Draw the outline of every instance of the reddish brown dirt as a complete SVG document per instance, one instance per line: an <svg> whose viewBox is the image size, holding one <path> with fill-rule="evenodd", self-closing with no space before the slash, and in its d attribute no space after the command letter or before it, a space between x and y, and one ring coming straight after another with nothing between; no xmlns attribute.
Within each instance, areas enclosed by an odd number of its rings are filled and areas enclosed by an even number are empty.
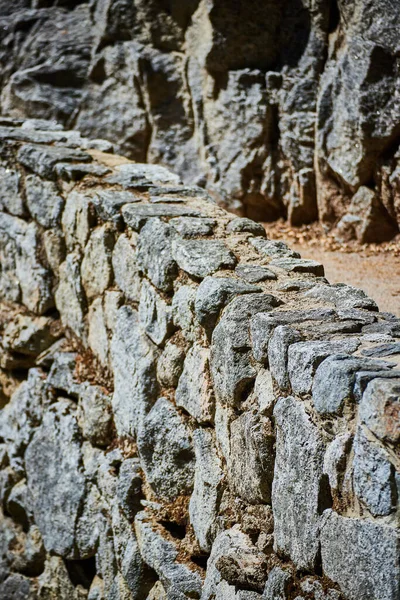
<svg viewBox="0 0 400 600"><path fill-rule="evenodd" d="M283 222L271 223L264 224L268 235L271 239L282 239L295 250L301 253L302 257L317 260L324 265L327 279L332 283L340 282L349 284L361 288L376 301L381 311L390 312L400 316L400 242L399 235L393 242L382 244L369 244L361 245L354 242L344 244L337 242L332 234L326 234L320 225L315 224L298 228L292 228Z"/></svg>

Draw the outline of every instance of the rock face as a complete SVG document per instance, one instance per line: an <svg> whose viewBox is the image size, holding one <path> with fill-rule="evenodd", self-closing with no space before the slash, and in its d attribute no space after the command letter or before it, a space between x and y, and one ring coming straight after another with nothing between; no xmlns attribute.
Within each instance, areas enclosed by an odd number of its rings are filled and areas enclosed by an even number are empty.
<svg viewBox="0 0 400 600"><path fill-rule="evenodd" d="M180 184L177 176L158 165L141 164L93 149L107 149L106 141L90 141L47 122L7 122L7 143L0 144L0 160L7 164L0 185L9 190L0 203L0 599L49 600L400 600L399 560L400 318L378 311L376 304L356 288L321 281L322 266L302 258L284 244L267 238L261 225L227 212L213 203L200 187ZM145 37L147 19L152 19L152 33L166 49L153 65L153 90L167 65L172 103L183 33L172 26L175 18L187 24L193 6L165 13L146 1L129 18L128 3L108 0L97 7L116 27L97 31L99 47L110 53L122 26L133 27L140 14L147 14L136 34ZM199 2L198 20L209 48L203 58L212 69L233 68L229 78L239 87L245 81L260 82L257 75L233 69L249 60L273 61L267 47L260 53L244 31L240 34L241 54L232 46L228 55L207 24L209 20L227 34L235 28L225 12ZM274 33L284 8L268 2L258 13L260 20L270 10L270 27L266 32L240 14L251 31L264 39ZM85 3L63 1L60 23L76 10L83 23L70 23L67 37L84 26ZM168 125L159 117L154 128L167 140ZM30 14L54 12L41 2ZM190 135L181 139L190 157ZM106 65L98 63L96 78Z"/></svg>
<svg viewBox="0 0 400 600"><path fill-rule="evenodd" d="M154 0L24 1L0 4L2 54L0 71L1 115L32 119L26 126L33 129L37 119L57 120L66 125L76 125L87 137L108 139L120 153L140 162L152 162L170 167L186 181L206 187L224 206L256 219L271 220L284 215L295 225L319 219L331 227L339 222L338 235L341 239L357 238L362 242L388 240L398 233L400 221L400 156L397 150L400 132L400 111L396 93L400 84L397 66L398 40L396 33L400 25L400 6L395 0L332 0L313 3L303 0L264 1L238 1L233 8L220 0L192 0L182 3ZM21 215L18 200L18 173L9 173L2 186L15 215ZM57 195L46 185L45 200L56 209ZM39 184L31 180L32 197L39 192ZM54 124L46 127L62 137ZM57 218L55 210L45 218Z"/></svg>

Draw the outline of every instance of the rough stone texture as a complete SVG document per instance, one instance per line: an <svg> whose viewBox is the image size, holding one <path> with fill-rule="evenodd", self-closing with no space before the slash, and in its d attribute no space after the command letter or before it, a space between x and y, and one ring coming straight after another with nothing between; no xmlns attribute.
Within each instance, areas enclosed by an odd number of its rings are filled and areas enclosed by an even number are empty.
<svg viewBox="0 0 400 600"><path fill-rule="evenodd" d="M163 344L166 339L171 333L173 329L172 316L171 308L157 293L153 287L145 280L141 287L141 291L139 307L139 320L141 325L145 332L152 341L159 346Z"/></svg>
<svg viewBox="0 0 400 600"><path fill-rule="evenodd" d="M55 304L60 314L63 325L70 328L77 336L84 336L85 324L84 320L86 309L86 299L84 290L82 285L80 269L80 260L78 254L68 254L65 261L60 267L59 273L60 279L55 295Z"/></svg>
<svg viewBox="0 0 400 600"><path fill-rule="evenodd" d="M177 385L175 398L177 405L183 408L200 423L205 423L212 420L214 412L214 400L209 371L209 349L200 346L195 343L189 351L186 357L182 374Z"/></svg>
<svg viewBox="0 0 400 600"><path fill-rule="evenodd" d="M174 239L172 246L173 255L179 267L194 277L201 278L211 275L221 268L225 268L229 269L234 267L236 263L236 258L223 242L216 240L190 240Z"/></svg>
<svg viewBox="0 0 400 600"><path fill-rule="evenodd" d="M111 259L114 242L114 234L106 225L94 230L90 237L86 246L81 268L81 273L82 283L87 297L90 298L100 295L105 292L107 288L111 286L112 282L112 272Z"/></svg>
<svg viewBox="0 0 400 600"><path fill-rule="evenodd" d="M393 600L398 598L400 578L399 559L399 540L398 531L390 527L373 523L367 520L343 517L328 509L324 515L324 520L321 530L321 544L322 564L324 572L332 581L337 582L345 595L351 600L379 598L383 600ZM354 572L356 568L359 576L355 579Z"/></svg>
<svg viewBox="0 0 400 600"><path fill-rule="evenodd" d="M0 200L0 598L39 600L263 600L399 600L399 356L400 319L383 313L362 291L316 278L321 267L305 262L281 242L266 239L261 226L246 218L234 217L217 206L200 186L183 184L162 166L144 165L110 154L108 142L87 140L46 120L22 122L0 117L0 159L9 196ZM107 132L125 122L124 147L151 160L180 160L180 144L185 147L186 168L196 183L204 183L191 136L199 121L200 102L185 104L186 89L202 91L194 58L184 64L185 33L194 5L174 3L168 12L155 2L107 0L92 4L91 19L108 23L95 31L101 60L91 67L90 92L82 82L88 129L106 117L107 88L111 76L114 106L127 107L133 101L132 86L143 91L134 122L129 123L129 110L117 124L109 110ZM190 37L190 53L210 43L206 59L222 88L209 88L209 105L203 115L214 133L222 121L227 136L212 151L227 171L218 175L220 184L238 191L263 158L254 144L277 139L262 119L279 117L265 105L265 114L256 112L266 79L244 66L262 38L272 34L288 6L269 3L256 9L260 16L270 13L270 34L246 18L252 3L240 14L253 36L239 35L243 48L223 56L224 38L210 36L216 23L224 36L236 19L220 5L199 1L195 19L205 29L198 44ZM26 43L20 56L52 49L66 70L57 72L57 82L73 86L78 50L89 49L87 4L70 0L55 8L49 0L39 0L31 10L22 1L6 11ZM297 219L311 209L312 170L298 178L292 173L290 214ZM251 119L240 127L247 148L235 155L235 123L223 120L227 105ZM34 88L47 108L52 98L51 75L41 72ZM242 200L253 212L262 201L256 181ZM69 48L53 46L59 35L48 19L55 9ZM295 130L291 152L309 152L304 130ZM29 40L32 19L44 44L37 48ZM8 49L16 30L4 29L1 18L0 36ZM277 89L281 74L267 75L268 90ZM268 206L279 213L279 202L268 187ZM165 49L146 55L150 37ZM134 40L116 41L123 31L126 38L139 17ZM167 88L171 112L165 120L163 97ZM301 80L316 89L304 64ZM59 109L73 110L60 90ZM230 67L226 82L220 69L226 60ZM184 85L176 76L177 64L186 75ZM33 66L23 86L31 91ZM315 117L302 112L302 127ZM133 64L137 70L134 80L128 75ZM291 15L296 30L299 11ZM70 41L79 32L81 45ZM190 116L184 136L181 124ZM84 71L93 58L87 53ZM33 193L29 207L27 188Z"/></svg>
<svg viewBox="0 0 400 600"><path fill-rule="evenodd" d="M151 486L157 497L168 500L172 500L191 491L193 486L194 466L194 455L190 430L171 402L164 398L159 398L144 420L138 436L138 447L147 481Z"/></svg>
<svg viewBox="0 0 400 600"><path fill-rule="evenodd" d="M157 391L156 372L156 365L157 353L156 348L146 336L141 332L137 313L127 306L119 308L116 324L115 331L112 341L112 360L114 375L114 392L112 402L117 430L122 435L126 434L131 435L138 429L144 416L146 408L150 407L155 400Z"/></svg>
<svg viewBox="0 0 400 600"><path fill-rule="evenodd" d="M193 435L194 448L196 459L196 467L193 492L190 500L189 511L190 521L192 525L201 550L205 552L209 552L216 533L216 518L218 514L220 500L221 498L223 473L221 461L218 455L213 434L212 432L206 429L197 429Z"/></svg>
<svg viewBox="0 0 400 600"><path fill-rule="evenodd" d="M243 499L248 502L254 504L271 502L271 490L274 471L274 437L271 422L266 418L253 413L245 413L231 423L230 432L230 450L227 464L228 472L233 490Z"/></svg>
<svg viewBox="0 0 400 600"><path fill-rule="evenodd" d="M79 441L79 432L74 411L74 406L66 400L61 400L45 413L43 422L33 437L27 449L25 458L28 488L32 496L33 510L35 520L42 534L46 550L67 558L73 558L77 556L76 546L75 529L79 514L81 502L85 493L85 479L80 470L81 453ZM47 493L51 488L51 494ZM63 474L61 479L59 473Z"/></svg>
<svg viewBox="0 0 400 600"><path fill-rule="evenodd" d="M323 488L323 459L325 446L317 429L310 420L301 403L290 397L280 399L274 410L274 415L277 425L277 440L275 473L272 491L272 503L275 527L274 537L276 550L291 558L299 569L313 569L316 563L319 548L320 506L323 501L323 495L327 493Z"/></svg>
<svg viewBox="0 0 400 600"><path fill-rule="evenodd" d="M396 494L394 476L394 468L389 459L389 455L372 440L371 442L360 427L357 431L354 441L353 478L354 491L359 499L367 508L373 516L385 516L390 514L396 507Z"/></svg>

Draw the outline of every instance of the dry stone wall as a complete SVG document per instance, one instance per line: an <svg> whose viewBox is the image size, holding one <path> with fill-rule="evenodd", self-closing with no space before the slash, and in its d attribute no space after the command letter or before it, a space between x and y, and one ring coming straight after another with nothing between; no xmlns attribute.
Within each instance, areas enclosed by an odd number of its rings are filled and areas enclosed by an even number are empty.
<svg viewBox="0 0 400 600"><path fill-rule="evenodd" d="M340 239L356 237L362 242L389 240L398 233L400 222L400 85L399 54L400 2L394 0L103 0L0 0L0 114L17 117L55 119L80 130L87 136L109 139L120 153L137 161L163 164L179 174L186 183L205 186L221 204L263 221L285 216L295 225L319 219L329 227L337 225Z"/></svg>
<svg viewBox="0 0 400 600"><path fill-rule="evenodd" d="M111 153L108 142L87 140L74 131L37 129L34 122L3 122L0 131L0 291L1 359L0 468L0 598L7 600L184 600L400 600L399 496L400 492L400 318L379 311L374 301L353 286L328 284L321 264L302 258L281 242L269 240L260 224L224 211L199 187L183 185L178 176L159 166L134 163Z"/></svg>

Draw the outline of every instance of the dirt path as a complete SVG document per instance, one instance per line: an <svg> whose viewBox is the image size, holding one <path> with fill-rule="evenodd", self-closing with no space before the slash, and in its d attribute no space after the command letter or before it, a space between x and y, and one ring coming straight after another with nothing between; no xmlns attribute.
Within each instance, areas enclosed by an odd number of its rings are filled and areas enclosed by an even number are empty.
<svg viewBox="0 0 400 600"><path fill-rule="evenodd" d="M368 245L363 246L339 244L324 234L318 225L305 226L301 228L290 228L286 223L278 222L273 224L264 224L268 235L272 239L282 239L292 248L300 253L302 257L316 260L324 265L327 279L332 283L346 283L362 289L376 301L381 311L393 313L400 317L400 240L382 245Z"/></svg>

